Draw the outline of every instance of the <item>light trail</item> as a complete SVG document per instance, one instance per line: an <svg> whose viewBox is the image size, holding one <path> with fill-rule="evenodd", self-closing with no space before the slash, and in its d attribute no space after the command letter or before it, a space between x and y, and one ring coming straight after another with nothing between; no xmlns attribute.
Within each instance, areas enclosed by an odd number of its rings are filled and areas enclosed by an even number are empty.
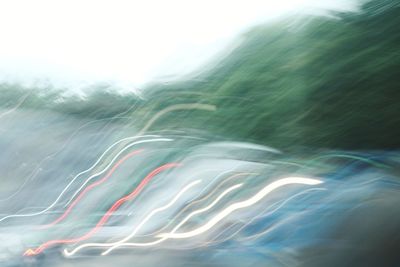
<svg viewBox="0 0 400 267"><path fill-rule="evenodd" d="M226 190L215 199L211 204L204 208L193 212L190 214L175 227L172 231L174 232L178 229L192 217L195 215L202 213L207 211L217 204L225 195L234 190L239 188L244 184L238 184L231 187ZM102 255L106 255L123 244L125 242L129 240L133 235L131 237L131 235L126 238L122 240L104 252L103 251Z"/></svg>
<svg viewBox="0 0 400 267"><path fill-rule="evenodd" d="M80 250L87 247L107 247L111 246L112 247L102 253L102 255L106 255L113 250L121 246L152 246L161 243L169 238L164 237L152 242L144 243L123 243L130 239L133 235L131 235L117 242L113 243L91 243L83 244L77 247L70 252L66 248L63 253L67 256L72 256ZM183 220L180 224L175 227L172 231L176 231L179 228L188 220L193 216L202 212L206 211L211 208L216 204L227 194L232 191L242 186L242 184L238 184L231 187L226 190L211 204L205 208L201 210L196 211L192 213Z"/></svg>
<svg viewBox="0 0 400 267"><path fill-rule="evenodd" d="M89 168L84 171L81 172L75 176L67 186L66 188L67 188L80 176L94 169L97 165L110 150L118 144L127 140L132 140L144 137L153 137L153 136L149 136L143 135L145 136L133 136L124 138L117 141L111 145L107 148L93 165ZM77 191L70 199L65 205L65 207L72 201L75 196L79 191ZM99 175L106 171L106 169L104 169L103 172L98 173L98 175ZM61 193L62 194L63 194L65 190ZM155 139L150 139L153 140L157 140ZM159 136L154 136L156 137L158 137Z"/></svg>
<svg viewBox="0 0 400 267"><path fill-rule="evenodd" d="M80 242L89 238L99 230L100 230L102 226L106 223L111 215L124 203L135 198L142 190L152 178L161 172L165 170L179 166L181 164L175 163L169 163L159 167L155 169L146 176L140 183L131 193L116 201L108 210L99 221L94 228L93 228L88 232L84 235L80 237L71 239L67 239L51 240L44 243L35 249L29 249L23 254L26 256L31 256L39 254L52 245L61 244L75 243Z"/></svg>
<svg viewBox="0 0 400 267"><path fill-rule="evenodd" d="M78 203L86 193L108 180L108 179L120 165L130 158L134 155L141 153L141 152L145 150L141 149L143 150L137 150L130 153L126 155L115 164L112 169L108 172L106 176L105 176L100 180L90 185L83 190L71 204L68 208L62 215L52 222L48 224L43 226L42 228L48 228L60 222L66 218L66 217L71 211Z"/></svg>
<svg viewBox="0 0 400 267"><path fill-rule="evenodd" d="M204 225L194 230L188 232L182 233L176 233L172 232L158 235L158 237L163 238L179 239L188 238L198 235L202 234L210 229L220 221L230 214L236 210L245 208L254 205L268 194L278 188L286 185L293 184L297 184L316 185L322 183L322 181L314 179L297 177L292 177L288 178L284 178L276 181L266 186L254 196L247 200L235 203L231 205L218 214Z"/></svg>
<svg viewBox="0 0 400 267"><path fill-rule="evenodd" d="M154 210L140 223L139 224L132 233L123 239L117 242L107 244L113 246L124 242L128 240L133 237L148 220L156 214L167 209L173 205L182 195L192 187L200 183L202 181L200 180L196 180L185 187L167 204L166 205L161 207Z"/></svg>
<svg viewBox="0 0 400 267"><path fill-rule="evenodd" d="M47 156L43 159L37 165L36 169L27 177L19 188L13 193L9 196L3 199L0 199L0 202L7 201L11 199L19 193L27 183L29 180L33 180L36 176L41 170L40 166L45 162L60 153L67 145L78 132L89 125L100 121L107 120L112 120L116 118L128 118L126 117L118 117L116 116L112 118L101 119L88 122L82 125L74 131L64 143L59 150ZM145 135L141 136L133 136L128 138L137 138L150 137L154 138L161 137L158 135Z"/></svg>
<svg viewBox="0 0 400 267"><path fill-rule="evenodd" d="M269 231L270 233L273 229L278 227L280 225L277 225L260 232L253 235L242 238L241 240L246 241L247 241L251 239L255 240L268 233ZM370 180L369 180L366 182L360 184L363 185L375 182L381 180L378 178ZM358 206L354 207L353 208L353 209L357 207ZM319 189L322 190L326 190L324 189ZM316 190L318 189L317 187ZM360 203L359 205L361 205Z"/></svg>
<svg viewBox="0 0 400 267"><path fill-rule="evenodd" d="M208 111L214 111L216 110L216 106L207 104L195 103L187 103L185 104L178 104L170 106L160 111L153 116L143 128L139 131L138 135L145 133L159 118L168 113L173 111L182 110L190 110L194 109Z"/></svg>
<svg viewBox="0 0 400 267"><path fill-rule="evenodd" d="M144 137L160 137L156 135L140 135L145 132L163 115L172 111L189 109L197 109L202 110L213 111L216 109L213 105L193 103L194 104L180 104L168 107L157 113L153 116L145 126L141 129L137 135L121 139L110 146L103 153L93 165L88 169L76 175L64 189L59 195L53 203L43 210L38 212L27 214L18 214L8 215L0 218L0 222L7 219L11 218L20 217L30 217L40 215L46 212L55 206L64 194L77 178L82 175L94 169L96 166L102 159L112 148L121 143L128 140L136 139ZM47 157L39 163L39 167L44 161L59 153L76 133L81 129L94 122L89 122L83 125L76 130L60 150ZM89 181L86 181L73 195L63 207L67 207L73 200L86 184ZM26 179L18 190L10 196L5 199L0 200L1 201L6 201L15 196L25 185L32 176ZM30 93L25 96L17 106L13 110L18 108L25 100L29 95ZM39 168L32 173L34 173L33 177L35 177L38 172ZM127 113L132 107L126 111ZM102 120L96 120L95 122ZM98 173L99 176L102 173ZM7 115L3 114L0 116Z"/></svg>
<svg viewBox="0 0 400 267"><path fill-rule="evenodd" d="M133 146L134 146L138 144L154 142L166 142L173 141L173 139L165 138L160 138L156 139L143 140L135 142L134 142L126 146L115 155L110 162L103 170L92 175L77 189L70 199L65 205L66 206L70 205L69 204L76 196L86 185L89 181L98 176L104 173L114 162L122 153Z"/></svg>
<svg viewBox="0 0 400 267"><path fill-rule="evenodd" d="M134 236L147 221L157 213L165 210L172 206L185 192L195 185L196 185L202 181L200 180L196 180L185 187L167 204L163 206L152 211L140 224L135 228L133 232L126 237L119 241L111 243L92 243L97 247L111 247L111 248L127 241ZM94 246L90 242L89 244L85 244L81 245L77 251L86 247Z"/></svg>
<svg viewBox="0 0 400 267"><path fill-rule="evenodd" d="M187 210L192 207L192 206L205 200L212 196L216 191L226 183L235 178L246 175L253 175L258 173L238 173L233 175L232 175L222 182L216 186L214 190L203 197L190 203L180 211L177 215L172 218L170 222L162 228L150 234L145 235L141 235L141 237L146 236L152 236L160 232L165 229L170 225L182 214ZM198 195L201 195L208 187L212 185L212 181L206 188L201 191ZM213 181L220 177L222 175L228 172L225 172L215 177Z"/></svg>
<svg viewBox="0 0 400 267"><path fill-rule="evenodd" d="M129 137L120 140L110 146L100 157L90 168L86 170L81 172L74 177L62 191L58 196L53 203L43 210L37 212L26 214L14 214L5 216L0 219L0 222L10 218L23 217L31 217L43 214L55 206L64 194L74 182L78 177L92 170L101 160L108 151L114 146L119 143L128 139L134 138L138 138L136 137ZM139 142L143 143L145 141L150 142L155 140L162 141L174 141L171 139L159 138L161 139L156 139L146 140L135 142L124 148L124 151L135 144L138 144ZM112 165L113 161L103 170L104 171L99 172L94 175L93 175L86 180L85 183L89 180L103 173ZM66 206L74 199L72 197L68 202ZM76 191L73 197L77 194L80 191ZM113 160L117 159L115 157ZM82 186L79 190L81 190Z"/></svg>
<svg viewBox="0 0 400 267"><path fill-rule="evenodd" d="M230 239L231 239L241 231L255 220L259 218L265 217L270 215L274 213L284 206L287 203L293 199L301 195L303 195L309 192L314 191L325 191L328 189L322 188L312 188L303 191L292 196L282 201L277 202L272 205L268 207L258 215L253 218L249 221L246 221L243 226L242 226L228 237L223 240L217 240L218 237L223 234L224 231L215 237L212 241L208 242L201 246L207 246L211 244L219 243L224 242ZM276 206L277 204L278 206L265 214L264 212L272 207ZM233 224L236 225L238 224Z"/></svg>
<svg viewBox="0 0 400 267"><path fill-rule="evenodd" d="M245 237L240 240L245 240L256 239L270 231L275 227L277 226L274 226L265 230L250 236ZM276 209L269 212L268 212L267 216L268 214L269 215L279 209L284 205L287 204L285 203L291 200L289 199L287 200L285 200L285 202L278 206ZM320 191L324 191L327 189L323 188L316 188L313 190ZM302 192L292 197L293 198L301 194L305 193L306 192ZM263 217L267 215L265 215L264 215L260 217ZM248 225L244 225L244 227L246 226ZM239 231L241 230L243 229L239 229Z"/></svg>
<svg viewBox="0 0 400 267"><path fill-rule="evenodd" d="M158 112L154 115L151 118L147 123L135 136L139 136L144 134L159 118L168 113L173 111L182 110L192 110L194 109L208 111L214 111L216 110L216 106L207 104L195 103L188 103L184 104L179 104L170 106ZM117 143L121 143L127 139L123 140L119 140L122 141ZM119 150L120 148L116 149ZM71 200L67 203L68 204ZM101 165L100 168L102 167Z"/></svg>

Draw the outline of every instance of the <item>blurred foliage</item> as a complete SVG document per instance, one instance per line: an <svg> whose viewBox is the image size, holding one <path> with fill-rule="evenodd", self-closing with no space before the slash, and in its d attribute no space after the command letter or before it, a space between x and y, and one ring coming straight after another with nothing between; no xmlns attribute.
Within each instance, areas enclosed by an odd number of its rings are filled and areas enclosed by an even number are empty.
<svg viewBox="0 0 400 267"><path fill-rule="evenodd" d="M144 91L144 101L133 95L120 95L107 85L101 86L103 90L93 90L84 98L66 98L59 102L61 93L55 89L41 90L24 103L25 108L43 107L74 115L91 117L100 119L115 116L136 105L131 114L145 121L152 114L168 106L181 103L204 103L217 105L217 111L211 113L204 111L176 111L166 115L153 129L191 128L203 130L214 135L237 140L250 141L285 149L301 146L327 148L362 149L384 149L400 147L400 33L397 28L400 23L400 9L398 1L376 1L365 2L360 13L334 13L327 17L315 16L302 16L287 18L275 23L256 27L240 37L241 44L229 55L214 63L212 68L205 69L201 74L165 84L150 84ZM4 84L0 90L2 95L0 106L10 107L10 99L21 97L26 90L18 89L16 85Z"/></svg>
<svg viewBox="0 0 400 267"><path fill-rule="evenodd" d="M383 149L400 147L400 33L397 28L400 23L400 10L398 2L390 1L372 1L363 5L361 12L355 13L334 13L333 18L321 17L309 17L291 18L272 25L260 26L251 30L246 34L242 45L210 71L191 81L178 82L168 87L164 86L155 91L159 98L161 92L167 98L186 91L202 93L191 97L197 101L215 104L219 110L208 119L206 126L221 135L246 140L252 140L280 148L288 148L296 146L309 146L354 149ZM195 124L192 116L180 125Z"/></svg>

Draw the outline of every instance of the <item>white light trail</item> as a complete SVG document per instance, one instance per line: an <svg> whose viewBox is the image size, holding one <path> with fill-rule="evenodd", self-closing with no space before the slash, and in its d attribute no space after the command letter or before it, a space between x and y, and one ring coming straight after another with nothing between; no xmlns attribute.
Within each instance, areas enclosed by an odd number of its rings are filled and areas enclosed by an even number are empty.
<svg viewBox="0 0 400 267"><path fill-rule="evenodd" d="M211 204L204 208L195 211L190 214L175 227L172 231L173 232L174 232L178 229L192 217L197 214L199 214L207 211L217 204L225 195L234 190L242 186L244 184L238 184L231 187L226 190L215 199ZM104 252L103 251L102 255L106 255L112 251L113 250L120 246L125 242L129 240L132 236L128 237L130 238L125 238L124 240L120 240L123 242L118 242L118 244L114 245L110 248Z"/></svg>
<svg viewBox="0 0 400 267"><path fill-rule="evenodd" d="M322 183L322 181L314 179L297 177L290 177L278 180L266 186L254 196L247 200L235 203L231 205L218 214L204 225L194 230L188 232L182 233L177 233L171 232L158 235L158 237L163 238L179 239L188 238L201 234L207 231L217 224L217 223L236 210L245 208L254 205L268 194L278 188L286 185L293 184L297 184L316 185Z"/></svg>
<svg viewBox="0 0 400 267"><path fill-rule="evenodd" d="M86 170L81 172L74 177L62 191L55 200L55 201L46 208L45 209L38 212L26 214L14 214L5 216L0 219L0 222L10 218L21 217L30 217L40 215L46 212L56 205L61 198L78 177L92 170L101 160L108 151L113 147L119 143L133 138L139 138L139 136L134 136L136 137L130 137L122 139L116 142L109 147L100 157L90 168ZM132 146L145 141L149 142L152 141L173 141L173 139L160 138L158 139L154 139L146 140L135 142L125 147L123 151ZM94 175L89 178L90 179L103 173L110 167L113 161L107 166L107 167L100 172ZM74 199L72 198L68 201L67 205ZM80 191L76 191L73 197L75 197L75 195ZM117 155L118 156L119 156L121 152ZM113 159L114 161L116 157Z"/></svg>
<svg viewBox="0 0 400 267"><path fill-rule="evenodd" d="M111 246L112 247L102 253L103 256L107 254L116 248L122 246L151 246L156 245L164 241L169 238L161 238L158 240L152 242L142 243L123 243L128 240L137 232L136 228L133 233L120 241L113 243L91 243L83 244L77 247L70 252L66 248L63 253L67 256L72 256L80 250L87 247L107 247ZM187 216L180 224L175 227L172 231L176 231L180 227L188 220L193 216L202 212L206 211L211 208L223 197L231 191L239 188L243 184L238 184L227 189L211 204L205 208L201 210L196 211Z"/></svg>
<svg viewBox="0 0 400 267"><path fill-rule="evenodd" d="M65 206L69 206L68 205L75 197L86 185L89 181L98 176L102 174L107 171L117 158L125 151L135 145L144 143L157 142L166 142L173 141L173 139L165 138L160 138L156 139L143 140L135 142L134 142L128 145L118 152L118 153L103 170L94 174L88 178L87 179L73 195L70 199L65 205Z"/></svg>

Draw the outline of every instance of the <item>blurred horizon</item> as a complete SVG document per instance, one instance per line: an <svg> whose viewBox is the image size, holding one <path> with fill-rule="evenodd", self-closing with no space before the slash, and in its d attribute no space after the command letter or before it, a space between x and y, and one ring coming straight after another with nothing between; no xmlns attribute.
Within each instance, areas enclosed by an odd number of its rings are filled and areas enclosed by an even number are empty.
<svg viewBox="0 0 400 267"><path fill-rule="evenodd" d="M226 1L204 1L197 3L177 0L165 2L155 1L63 1L55 3L47 0L34 1L16 1L0 3L0 31L4 41L0 43L0 83L18 83L30 87L51 85L55 87L68 88L79 92L80 88L98 83L111 83L127 91L133 90L155 80L172 80L207 67L207 63L225 55L240 43L240 36L256 25L274 22L288 16L297 16L301 14L311 14L321 16L330 16L332 12L357 11L361 1L350 1L334 0L326 1L306 0L264 1L255 0L230 2ZM223 12L223 19L219 18Z"/></svg>

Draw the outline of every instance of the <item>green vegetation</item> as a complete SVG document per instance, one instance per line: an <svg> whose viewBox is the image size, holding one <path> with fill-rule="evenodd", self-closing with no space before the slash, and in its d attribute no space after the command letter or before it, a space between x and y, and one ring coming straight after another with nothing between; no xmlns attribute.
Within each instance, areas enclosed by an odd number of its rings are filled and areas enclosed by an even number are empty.
<svg viewBox="0 0 400 267"><path fill-rule="evenodd" d="M246 140L253 140L280 148L287 148L300 145L319 147L354 149L380 149L400 147L400 33L397 28L400 23L400 6L392 1L373 1L364 5L362 11L356 14L334 14L336 18L323 17L288 19L277 24L257 27L246 34L244 43L230 56L209 72L197 78L203 82L187 81L175 84L168 88L162 87L156 92L159 97L161 92L174 97L172 91L182 94L182 92L202 92L200 96L191 96L199 101L215 104L218 108L217 113L208 118L206 125L219 135ZM196 122L191 115L182 125Z"/></svg>
<svg viewBox="0 0 400 267"><path fill-rule="evenodd" d="M256 27L241 37L242 43L235 51L208 70L197 76L166 84L151 84L145 91L145 101L131 95L118 95L112 90L93 90L86 100L71 98L59 103L47 99L57 100L60 92L48 89L47 94L37 94L24 104L25 108L43 107L65 113L96 118L112 117L127 110L133 103L137 105L132 115L143 120L143 125L149 115L170 105L182 103L203 103L216 105L218 110L212 113L201 111L176 111L164 117L153 129L193 128L203 130L214 136L222 136L230 139L255 142L287 150L299 146L326 148L363 149L400 148L400 33L397 28L400 23L400 6L398 1L372 1L363 5L360 13L337 13L330 17L306 17L288 18L276 23ZM10 99L23 95L24 89L17 90L15 85L3 85L1 106L10 106Z"/></svg>

